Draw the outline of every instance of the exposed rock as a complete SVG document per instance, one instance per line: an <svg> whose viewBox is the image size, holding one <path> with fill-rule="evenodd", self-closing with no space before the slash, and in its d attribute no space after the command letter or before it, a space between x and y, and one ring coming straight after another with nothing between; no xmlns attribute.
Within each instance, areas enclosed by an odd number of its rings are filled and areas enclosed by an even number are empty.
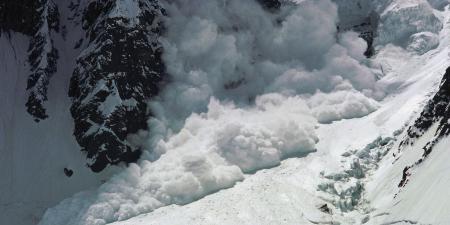
<svg viewBox="0 0 450 225"><path fill-rule="evenodd" d="M0 31L5 32L13 31L25 34L30 36L35 34L37 30L36 22L40 20L40 15L37 10L41 5L41 1L31 0L7 0L3 1L0 1Z"/></svg>
<svg viewBox="0 0 450 225"><path fill-rule="evenodd" d="M73 174L73 170L67 168L63 168L65 169L63 170L65 175L68 177L71 177Z"/></svg>
<svg viewBox="0 0 450 225"><path fill-rule="evenodd" d="M36 25L36 32L31 39L30 43L28 60L30 65L31 73L29 76L27 84L28 100L26 104L27 110L34 118L35 121L38 122L48 117L43 103L48 100L47 95L47 91L50 79L57 69L58 52L53 43L52 32L59 32L59 14L57 6L50 0L41 0L40 3L41 7L37 11L39 14L39 21Z"/></svg>
<svg viewBox="0 0 450 225"><path fill-rule="evenodd" d="M141 153L140 149L133 148L127 141L127 136L147 127L147 121L151 115L147 107L146 102L158 93L160 84L164 76L165 68L161 58L162 48L158 40L164 29L162 21L165 11L156 0L147 1L139 0L126 2L116 1L97 0L89 3L83 17L83 28L87 31L88 46L79 57L71 80L69 94L73 101L71 112L75 122L74 134L83 151L87 153L89 161L88 166L95 172L102 171L108 164L128 163L137 161ZM137 15L130 15L129 10L135 13Z"/></svg>
<svg viewBox="0 0 450 225"><path fill-rule="evenodd" d="M278 10L281 6L281 2L278 0L257 0L263 7L269 10Z"/></svg>
<svg viewBox="0 0 450 225"><path fill-rule="evenodd" d="M379 15L374 11L373 7L369 1L365 1L359 0L350 2L346 0L332 0L339 6L338 10L340 17L340 21L338 25L338 31L341 32L352 30L360 34L358 35L367 42L367 48L364 54L366 57L370 57L375 54L374 45L374 41L377 35L377 31L379 20Z"/></svg>
<svg viewBox="0 0 450 225"><path fill-rule="evenodd" d="M323 204L323 205L319 207L319 210L323 212L328 214L332 214L332 210L328 207L328 204Z"/></svg>
<svg viewBox="0 0 450 225"><path fill-rule="evenodd" d="M408 128L407 133L407 137L401 142L400 147L414 144L415 140L420 137L426 132L435 124L437 124L437 128L434 135L434 138L430 141L424 147L424 152L423 157L426 157L431 151L437 141L443 137L447 136L450 132L450 125L448 122L450 118L450 107L449 109L450 101L450 66L443 76L438 92L434 96L427 104L424 108L420 115L415 121L413 125Z"/></svg>
<svg viewBox="0 0 450 225"><path fill-rule="evenodd" d="M51 0L20 0L16 1L0 1L0 32L7 33L11 31L20 33L31 36L30 42L28 59L31 73L27 82L28 100L26 104L27 110L34 118L35 121L37 122L48 117L44 106L43 105L47 98L47 88L51 77L56 71L56 66L58 58L58 52L53 44L52 33L59 31L59 13L56 4Z"/></svg>
<svg viewBox="0 0 450 225"><path fill-rule="evenodd" d="M408 129L405 139L399 144L399 151L407 145L413 145L415 141L427 132L435 125L437 126L432 138L423 147L423 154L414 164L404 167L402 178L398 186L399 187L404 187L408 182L414 168L424 162L428 156L432 153L434 146L443 138L449 135L450 131L450 88L450 66L443 76L439 89L432 99L426 105L420 115Z"/></svg>

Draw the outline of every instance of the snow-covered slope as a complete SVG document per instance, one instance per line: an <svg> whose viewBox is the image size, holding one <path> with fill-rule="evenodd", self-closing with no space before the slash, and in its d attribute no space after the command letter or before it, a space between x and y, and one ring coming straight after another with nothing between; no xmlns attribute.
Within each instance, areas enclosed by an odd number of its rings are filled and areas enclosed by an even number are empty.
<svg viewBox="0 0 450 225"><path fill-rule="evenodd" d="M447 201L438 201L446 185L445 166L447 139L447 85L438 86L449 64L450 31L448 1L404 0L298 0L294 1L262 0L170 0L43 0L28 2L0 2L0 94L0 224L82 225L129 224L373 224L418 223L445 224L449 222L443 209Z"/></svg>
<svg viewBox="0 0 450 225"><path fill-rule="evenodd" d="M0 132L0 224L36 224L47 208L77 192L98 186L110 177L116 168L110 168L99 174L93 173L86 165L86 157L80 153L80 147L73 134L74 126L70 111L72 100L68 97L70 79L76 65L76 59L86 45L81 46L79 40L84 38L84 32L80 23L85 4L79 1L36 1L4 1L0 2Z"/></svg>
<svg viewBox="0 0 450 225"><path fill-rule="evenodd" d="M320 126L317 131L319 139L316 152L303 158L294 158L283 161L279 167L260 171L250 175L242 182L233 187L208 196L190 204L181 206L173 205L125 221L112 223L116 225L159 224L364 224L446 224L450 222L446 208L446 191L448 176L447 156L448 138L438 144L429 159L418 168L405 188L398 188L404 166L420 158L423 152L420 147L431 138L425 135L417 145L404 149L402 157L398 158L398 146L406 134L406 127L419 115L424 105L437 88L443 75L450 64L448 47L450 27L446 26L440 34L441 45L435 50L421 56L411 54L398 47L388 45L380 50L373 60L385 69L386 76L382 80L394 90L391 95L381 102L381 107L375 112L363 118L342 121ZM358 171L354 166L351 154L360 153L363 148L371 154L382 154L384 144L370 144L381 136L388 144L386 156L378 155L380 161L372 166L366 163L368 157L363 154L359 157L364 173L359 179L351 178L338 181L326 178L350 173L344 171ZM356 199L356 204L353 210L348 210L349 205L335 204L347 198L354 200L358 189L357 181L361 186L361 199ZM336 192L332 194L323 193L319 186L330 182ZM325 205L330 209L331 213L319 209ZM448 11L446 11L444 21L448 21Z"/></svg>
<svg viewBox="0 0 450 225"><path fill-rule="evenodd" d="M1 117L0 128L0 168L1 172L0 187L0 211L0 224L28 224L32 221L36 222L46 208L75 192L100 184L101 176L92 173L85 166L84 157L78 153L78 147L72 136L73 125L71 119L67 115L70 103L65 92L68 83L62 76L55 76L48 90L55 104L50 106L47 111L52 117L37 124L27 112L25 106L27 100L26 89L28 75L26 59L27 37L17 33L13 33L9 35L3 33L0 39L2 48L0 64L0 84L1 96L0 101L1 105L0 110ZM65 177L63 168L69 168L75 171L71 178ZM63 66L60 71L65 71Z"/></svg>

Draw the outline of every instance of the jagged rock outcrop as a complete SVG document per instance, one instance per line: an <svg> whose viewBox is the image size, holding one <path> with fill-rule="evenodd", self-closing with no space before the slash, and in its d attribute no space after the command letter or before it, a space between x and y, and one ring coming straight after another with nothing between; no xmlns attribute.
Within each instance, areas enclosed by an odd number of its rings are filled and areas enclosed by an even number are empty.
<svg viewBox="0 0 450 225"><path fill-rule="evenodd" d="M27 84L28 100L26 104L27 110L34 118L35 121L38 122L48 117L43 103L48 100L47 91L50 79L57 69L58 52L53 43L52 34L54 32L59 32L59 15L58 8L52 0L41 0L40 3L41 7L37 11L39 14L39 19L36 25L36 31L32 37L30 42L28 59L30 66L31 73L29 76Z"/></svg>
<svg viewBox="0 0 450 225"><path fill-rule="evenodd" d="M371 1L361 0L350 1L344 0L333 0L338 6L338 11L340 16L340 20L338 26L338 32L343 32L351 30L359 33L359 36L367 42L367 48L364 54L367 57L372 57L375 53L374 46L374 42L377 35L377 30L379 23L379 14L375 11Z"/></svg>
<svg viewBox="0 0 450 225"><path fill-rule="evenodd" d="M87 153L89 161L88 165L95 173L103 170L107 165L112 164L135 162L141 154L141 150L133 147L127 140L128 135L147 128L147 121L151 115L146 103L149 99L157 94L165 72L165 68L161 58L163 48L157 39L164 30L162 18L166 13L157 0L146 1L142 0L118 1L98 0L90 2L84 13L83 20L83 27L86 31L89 43L77 60L77 64L71 80L69 94L73 101L71 112L75 122L74 134L83 151Z"/></svg>
<svg viewBox="0 0 450 225"><path fill-rule="evenodd" d="M449 125L450 113L450 66L446 71L442 79L438 92L434 96L427 104L424 108L419 117L417 118L412 126L408 128L407 133L407 137L402 141L401 146L414 144L415 140L420 137L426 132L434 125L437 124L437 128L434 134L434 138L430 141L423 147L424 151L421 161L431 153L432 149L437 142L442 138L449 135L450 131L450 123Z"/></svg>
<svg viewBox="0 0 450 225"><path fill-rule="evenodd" d="M433 150L433 147L443 138L450 134L450 122L449 124L450 114L450 66L446 71L443 77L439 88L436 94L429 101L424 108L420 115L408 129L404 140L399 145L399 151L407 145L414 145L417 139L423 136L426 132L433 131L434 133L432 138L422 147L423 151L422 156L415 162L411 165L407 166L403 169L403 173L402 178L398 185L400 187L404 187L408 182L414 168L423 162ZM436 130L431 130L436 124Z"/></svg>
<svg viewBox="0 0 450 225"><path fill-rule="evenodd" d="M30 75L27 83L28 99L26 104L27 110L33 117L36 122L44 119L48 117L44 106L43 105L47 98L47 88L51 77L56 71L56 67L58 56L58 52L54 46L52 37L52 33L59 32L59 13L56 4L51 0L38 0L34 1L28 0L21 0L17 1L4 1L0 2L0 30L5 33L12 31L22 33L31 37L29 47L29 52L28 59L30 67Z"/></svg>
<svg viewBox="0 0 450 225"><path fill-rule="evenodd" d="M356 25L353 26L352 29L360 34L359 36L367 42L367 48L365 52L364 53L365 56L369 58L375 54L374 44L374 40L377 34L376 32L378 24L378 16L375 12L371 12L370 16L365 19L365 21L360 24Z"/></svg>

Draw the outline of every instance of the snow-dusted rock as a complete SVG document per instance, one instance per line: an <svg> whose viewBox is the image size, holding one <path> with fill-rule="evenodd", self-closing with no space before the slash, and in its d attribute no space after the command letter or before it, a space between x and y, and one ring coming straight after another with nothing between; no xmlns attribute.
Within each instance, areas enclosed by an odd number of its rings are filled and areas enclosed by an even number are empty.
<svg viewBox="0 0 450 225"><path fill-rule="evenodd" d="M59 14L57 6L52 0L41 0L39 3L41 7L36 10L39 16L34 29L35 31L30 41L29 54L28 60L30 64L31 73L29 76L27 84L27 90L29 94L28 100L26 104L27 110L34 118L36 122L47 118L48 116L43 102L48 101L47 92L50 79L57 69L58 51L55 47L52 35L60 30L59 18Z"/></svg>
<svg viewBox="0 0 450 225"><path fill-rule="evenodd" d="M86 40L88 44L79 57L71 80L69 94L73 101L71 112L75 122L74 134L83 151L87 154L89 160L88 164L93 171L98 172L110 164L128 163L137 161L141 153L139 146L133 147L127 140L128 135L147 128L147 121L151 114L147 108L146 102L158 93L165 72L165 68L161 58L162 48L158 39L164 28L162 22L165 11L157 0L147 1L129 0L127 1L91 1L87 7L83 17L83 26L87 34Z"/></svg>
<svg viewBox="0 0 450 225"><path fill-rule="evenodd" d="M59 32L59 15L58 8L53 0L39 0L37 1L4 1L0 3L0 31L5 33L14 32L22 33L31 37L28 50L28 62L30 66L30 72L26 88L28 95L28 100L26 104L27 110L33 117L36 122L48 118L44 104L48 100L47 91L50 79L57 69L58 51L54 46L53 35Z"/></svg>

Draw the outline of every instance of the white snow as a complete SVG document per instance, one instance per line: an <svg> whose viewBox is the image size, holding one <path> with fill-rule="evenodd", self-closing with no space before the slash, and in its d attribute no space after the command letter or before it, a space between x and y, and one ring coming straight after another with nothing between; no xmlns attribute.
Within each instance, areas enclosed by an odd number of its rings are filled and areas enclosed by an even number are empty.
<svg viewBox="0 0 450 225"><path fill-rule="evenodd" d="M95 191L77 195L48 210L40 224L75 224L98 225L126 219L171 204L186 204L219 190L233 186L237 182L243 180L246 174L279 165L284 158L304 156L315 150L318 139L315 133L316 116L325 122L367 115L376 109L376 101L369 98L385 95L375 84L375 75L369 67L369 62L362 56L367 46L354 32L342 33L339 38L335 38L337 15L336 6L328 0L309 1L283 9L284 22L276 26L275 15L263 10L260 5L252 1L201 1L196 2L174 1L166 4L170 16L167 22L168 34L164 40L165 53L164 57L173 80L164 90L160 100L150 103L157 118L149 120L151 131L161 129L147 140L149 150L141 162L114 177ZM327 94L326 102L312 96L318 90ZM336 115L329 115L330 108L337 109ZM76 207L77 211L69 210Z"/></svg>
<svg viewBox="0 0 450 225"><path fill-rule="evenodd" d="M321 199L316 187L321 181L320 172L324 170L330 172L342 170L342 153L354 149L361 149L379 136L389 136L409 122L421 109L422 103L429 98L429 93L435 89L449 63L448 35L449 27L440 34L441 46L421 56L411 55L391 45L381 49L373 62L387 68L381 81L387 86L394 85L397 90L380 103L380 108L375 112L363 118L346 120L320 126L317 132L320 141L317 145L317 152L302 158L294 158L283 161L279 167L255 173L233 187L208 196L193 203L182 206L173 205L161 208L151 213L138 216L126 221L113 223L114 225L165 224L329 224L333 223L348 224L380 224L405 221L436 224L448 224L448 215L445 210L448 202L442 199L446 197L447 176L444 171L448 172L446 161L448 152L445 148L448 141L440 144L436 149L436 155L426 164L422 165L423 171L417 175L407 191L400 193L397 201L393 199L404 165L409 163L422 153L416 149L408 149L404 154L411 160L392 165L393 159L389 153L373 176L368 177L364 198L370 201L370 207L375 207L375 211L370 210L364 213L358 210L343 214L337 213L330 215L319 211L318 207L327 202Z"/></svg>
<svg viewBox="0 0 450 225"><path fill-rule="evenodd" d="M346 119L356 118L365 116L378 109L379 105L375 100L369 99L361 93L352 91L341 90L329 94L325 94L320 92L315 94L308 100L308 104L312 111L313 115L317 118L319 122L324 123L330 123L337 120Z"/></svg>
<svg viewBox="0 0 450 225"><path fill-rule="evenodd" d="M336 40L337 7L328 0L304 1L300 5L286 6L279 14L272 14L265 11L254 1L241 1L235 0L225 1L215 0L206 2L199 0L188 1L176 0L165 5L170 16L167 21L168 33L163 42L165 51L164 58L173 81L164 89L160 101L154 102L154 111L158 112L158 119L175 131L181 129L184 120L193 112L204 112L211 96L223 100L232 100L238 105L252 104L252 99L265 93L282 92L290 95L301 94L314 94L317 89L327 93L344 84L350 89L366 92L368 97L376 97L381 94L375 83L375 76L369 68L363 54L366 49L366 43L353 32L344 33ZM281 17L283 21L277 25L277 17Z"/></svg>
<svg viewBox="0 0 450 225"><path fill-rule="evenodd" d="M121 1L116 1L113 9L109 12L108 17L111 18L122 18L127 22L123 24L131 27L134 27L137 23L138 17L140 14L140 9L137 0L119 0Z"/></svg>
<svg viewBox="0 0 450 225"><path fill-rule="evenodd" d="M434 135L436 129L436 125L423 135L413 146L409 146L405 148L400 152L395 151L397 157L387 157L382 163L367 186L368 199L372 202L372 205L376 210L372 213L373 217L370 224L379 224L407 220L420 224L448 224L450 221L447 211L448 197L446 189L448 186L446 172L448 172L448 167L444 161L449 158L447 148L449 139L445 138L437 144L433 151L429 156L427 160L418 167L414 169L414 173L405 188L401 189L397 187L401 179L403 170L405 166L409 166L415 162L421 157L423 152L422 146L429 141ZM425 69L417 70L416 66L405 72L410 73L415 73L416 75L410 78L408 82L411 86L403 92L405 104L409 108L423 101L419 99L413 99L417 91L427 89L433 92L436 89L439 82L436 78L441 78L446 68L449 64L449 50L448 46L450 43L449 33L450 29L449 23L445 23L444 29L439 36L441 43L438 48L427 53L419 58L424 58L416 63ZM444 21L448 21L450 15L447 8L444 13ZM413 117L414 119L418 112L416 112Z"/></svg>
<svg viewBox="0 0 450 225"><path fill-rule="evenodd" d="M407 220L416 221L422 224L450 224L450 215L448 212L450 205L450 201L448 201L448 188L450 184L450 180L448 174L449 171L448 160L450 156L448 149L450 142L450 138L445 138L435 146L431 155L420 167L416 169L416 172L408 183L406 188L398 194L398 196L392 201L392 205L385 211L389 213L383 219L384 221ZM419 150L417 149L409 149L406 151Z"/></svg>
<svg viewBox="0 0 450 225"><path fill-rule="evenodd" d="M389 137L413 118L436 86L449 63L450 28L447 23L450 14L448 10L443 12L445 28L439 35L440 43L423 46L424 40L432 40L438 34L443 23L439 21L439 12L433 10L426 1L379 1L379 6L363 4L362 8L371 7L381 13L377 53L371 61L361 56L367 46L355 33L349 32L335 36L338 15L336 6L327 0L301 2L299 7L281 9L285 19L278 27L274 25L275 16L264 11L253 1L228 1L174 0L167 3L168 13L174 16L168 20L168 34L163 41L166 52L164 56L174 80L157 100L150 103L156 115L149 123L151 136L144 132L129 138L145 143L153 151L145 152L142 160L114 176L99 188L80 193L47 210L40 225L81 225L200 224L361 224L363 220L370 224L380 224L404 220L445 224L449 219L439 207L446 207L448 203L433 205L443 194L447 183L445 174L434 171L445 171L446 141L436 148L436 156L421 166L434 165L419 172L409 186L394 199L402 168L422 153L416 149L407 149L395 165L390 154L381 162L379 169L360 179L350 178L347 182L332 184L337 193L345 197L337 208L317 186L326 182L324 175L348 170L350 166L341 154L357 149L362 149L380 136ZM362 194L365 202L353 209L351 205L353 190L364 186ZM330 214L318 210L325 203L334 212ZM1 121L0 134L7 134L7 122ZM402 44L411 39L408 52ZM80 186L91 184L79 177ZM437 179L431 180L430 173L438 174ZM341 214L338 208L350 210ZM416 198L422 191L428 194ZM124 12L131 7L123 5ZM418 201L422 206L413 208Z"/></svg>
<svg viewBox="0 0 450 225"><path fill-rule="evenodd" d="M281 160L291 155L303 155L314 151L317 138L314 133L314 125L315 119L307 113L305 103L298 97L286 97L276 94L270 94L257 98L255 109L247 110L237 108L230 103L226 104L212 99L208 107L208 113L195 114L188 118L184 127L179 133L170 138L167 142L161 141L157 147L159 152L165 152L160 159L152 163L148 161L141 162L140 166L133 165L125 172L115 177L95 192L78 195L71 199L66 200L56 207L47 212L40 224L84 224L88 225L103 224L132 217L169 204L186 204L218 190L231 187L237 182L244 179L244 172L250 172L279 165ZM77 208L76 212L69 209Z"/></svg>
<svg viewBox="0 0 450 225"><path fill-rule="evenodd" d="M378 31L378 35L376 39L376 44L379 45L379 44L383 45L388 43L392 43L400 45L407 43L410 36L416 33L423 32L429 32L437 34L442 28L442 23L436 15L433 9L426 0L392 0L385 4L380 4L377 10L380 14L380 18Z"/></svg>
<svg viewBox="0 0 450 225"><path fill-rule="evenodd" d="M413 35L410 38L407 48L409 51L413 51L418 53L419 54L423 54L435 48L439 45L439 36L435 34L428 32L421 32Z"/></svg>

